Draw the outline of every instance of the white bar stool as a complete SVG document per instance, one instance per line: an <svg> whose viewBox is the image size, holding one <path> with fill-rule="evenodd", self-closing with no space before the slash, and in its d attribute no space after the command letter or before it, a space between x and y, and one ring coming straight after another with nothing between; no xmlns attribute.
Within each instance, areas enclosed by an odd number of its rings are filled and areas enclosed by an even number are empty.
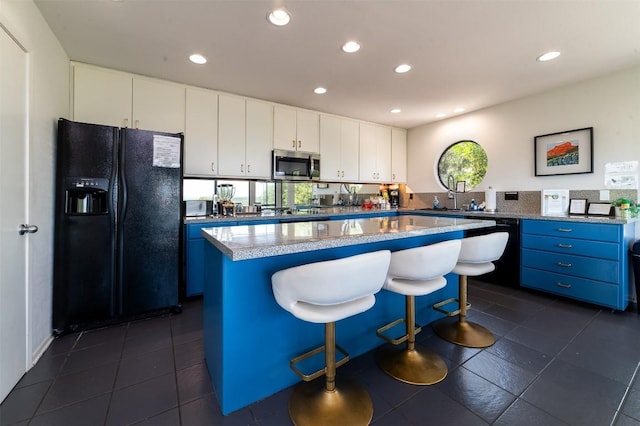
<svg viewBox="0 0 640 426"><path fill-rule="evenodd" d="M467 321L467 311L471 306L467 301L467 277L483 275L494 270L495 266L492 262L498 260L504 252L508 239L508 232L496 232L490 234L472 237L464 238L457 264L452 272L459 274L459 299L449 299L435 304L434 309L448 316L432 323L432 327L438 336L452 343L463 346L477 348L483 348L493 345L495 338L489 330L479 324ZM459 309L452 311L442 310L442 306L453 302L458 302ZM453 317L458 316L457 320Z"/></svg>
<svg viewBox="0 0 640 426"><path fill-rule="evenodd" d="M415 296L428 295L446 286L447 281L444 276L452 271L456 264L461 246L460 240L452 240L425 246L393 252L387 278L382 288L405 296L406 316L377 329L378 336L395 346L384 345L376 353L377 362L381 369L391 376L403 382L418 385L431 385L441 381L447 376L447 367L441 356L415 345L415 335L423 329L415 323ZM405 323L406 334L396 339L389 338L383 333L403 322ZM401 348L396 345L407 342L406 346Z"/></svg>
<svg viewBox="0 0 640 426"><path fill-rule="evenodd" d="M368 425L373 417L373 404L367 391L361 385L341 379L340 386L336 386L336 368L349 361L348 353L335 344L335 322L371 309L375 302L375 294L382 288L389 266L390 251L382 250L340 259L313 263L290 268L276 272L272 277L272 288L277 303L296 317L305 321L325 324L325 345L290 360L290 366L303 380L293 391L289 401L289 413L294 425ZM296 368L295 364L323 351L325 355L325 367L308 376ZM345 356L336 364L336 348ZM324 383L315 379L325 374Z"/></svg>

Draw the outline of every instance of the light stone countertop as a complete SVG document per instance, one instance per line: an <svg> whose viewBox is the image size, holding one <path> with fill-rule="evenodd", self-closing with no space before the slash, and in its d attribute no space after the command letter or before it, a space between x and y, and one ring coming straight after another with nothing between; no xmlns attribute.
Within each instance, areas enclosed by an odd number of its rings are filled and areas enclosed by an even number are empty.
<svg viewBox="0 0 640 426"><path fill-rule="evenodd" d="M321 221L297 222L278 224L264 224L233 226L220 226L212 228L203 228L201 232L204 237L233 261L237 261L316 250L420 236L494 226L496 221L427 216L402 215L396 216Z"/></svg>

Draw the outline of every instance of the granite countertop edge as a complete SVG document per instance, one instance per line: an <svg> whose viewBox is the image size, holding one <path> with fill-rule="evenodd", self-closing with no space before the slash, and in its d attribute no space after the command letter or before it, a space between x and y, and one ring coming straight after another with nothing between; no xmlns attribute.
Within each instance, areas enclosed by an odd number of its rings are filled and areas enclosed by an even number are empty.
<svg viewBox="0 0 640 426"><path fill-rule="evenodd" d="M414 230L365 235L347 235L336 237L315 239L310 241L295 242L277 245L242 247L230 247L209 234L205 228L201 232L205 239L212 244L233 261L238 261L262 258L295 253L364 244L420 236L431 235L480 228L495 225L495 221L481 221L433 227L427 227Z"/></svg>
<svg viewBox="0 0 640 426"><path fill-rule="evenodd" d="M436 215L447 217L456 216L464 216L468 218L491 219L505 218L518 219L533 219L542 220L610 224L625 224L637 222L639 218L625 218L609 216L584 216L580 215L562 216L544 216L540 214L528 213L495 212L450 210L429 210L406 208L387 210L365 210L358 207L336 207L319 209L315 211L284 215L248 215L228 216L184 217L183 224L213 223L218 224L231 223L240 221L247 222L255 221L259 223L263 221L286 219L290 221L301 220L308 220L314 218L322 219L331 216L345 216L357 214L376 216L390 213Z"/></svg>

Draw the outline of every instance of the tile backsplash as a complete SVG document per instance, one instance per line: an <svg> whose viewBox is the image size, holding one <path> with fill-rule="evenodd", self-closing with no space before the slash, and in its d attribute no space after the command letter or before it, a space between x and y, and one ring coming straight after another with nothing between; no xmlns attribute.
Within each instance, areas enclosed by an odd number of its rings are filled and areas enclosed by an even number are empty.
<svg viewBox="0 0 640 426"><path fill-rule="evenodd" d="M496 191L496 210L499 212L533 214L539 214L541 210L541 191L507 191L506 193L513 194L517 194L517 200L505 200L505 191ZM453 199L449 199L446 192L420 193L413 193L413 199L404 191L401 195L401 206L408 208L432 208L434 196L438 196L440 203L440 208L453 208ZM621 198L626 198L634 201L638 201L638 190L621 190L611 189L609 200L600 200L600 190L570 190L570 198L586 199L590 202L609 202ZM457 204L458 208L466 208L473 198L479 204L483 202L485 198L485 191L473 192L461 193L457 193Z"/></svg>

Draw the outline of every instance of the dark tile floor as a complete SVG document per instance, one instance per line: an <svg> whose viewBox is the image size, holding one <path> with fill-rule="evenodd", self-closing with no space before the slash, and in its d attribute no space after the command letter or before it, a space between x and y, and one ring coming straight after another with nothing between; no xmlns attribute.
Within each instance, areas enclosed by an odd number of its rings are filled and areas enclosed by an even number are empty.
<svg viewBox="0 0 640 426"><path fill-rule="evenodd" d="M637 376L640 359L640 316L633 312L616 312L542 294L472 281L469 288L473 319L491 329L497 336L497 344L483 350L458 347L435 337L428 326L419 336L419 343L436 351L446 359L450 372L445 380L433 386L413 386L393 380L376 367L372 352L354 359L339 369L338 374L353 377L369 389L374 405L374 425L600 425L640 425L640 380ZM0 407L0 425L87 425L290 425L287 411L288 389L225 417L221 416L204 364L201 325L201 301L186 303L182 314L158 317L56 339L34 368L26 374Z"/></svg>

